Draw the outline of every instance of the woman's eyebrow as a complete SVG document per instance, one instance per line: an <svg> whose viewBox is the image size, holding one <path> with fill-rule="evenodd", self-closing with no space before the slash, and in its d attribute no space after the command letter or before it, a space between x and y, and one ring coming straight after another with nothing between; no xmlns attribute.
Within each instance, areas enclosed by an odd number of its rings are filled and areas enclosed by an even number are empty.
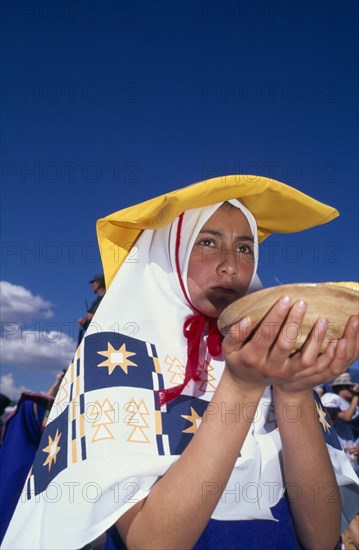
<svg viewBox="0 0 359 550"><path fill-rule="evenodd" d="M225 236L220 231L211 229L207 229L203 228L204 229L200 230L199 235L202 234L211 234L211 235L223 238ZM238 241L248 241L253 243L255 241L254 240L253 236L241 235L239 235L234 238Z"/></svg>

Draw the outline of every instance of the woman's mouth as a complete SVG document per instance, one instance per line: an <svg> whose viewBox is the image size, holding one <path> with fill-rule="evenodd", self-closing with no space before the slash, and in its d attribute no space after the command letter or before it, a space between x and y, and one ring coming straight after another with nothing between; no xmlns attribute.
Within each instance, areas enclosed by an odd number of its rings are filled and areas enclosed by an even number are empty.
<svg viewBox="0 0 359 550"><path fill-rule="evenodd" d="M213 291L219 294L231 295L235 295L237 294L235 290L229 287L217 286L212 288Z"/></svg>

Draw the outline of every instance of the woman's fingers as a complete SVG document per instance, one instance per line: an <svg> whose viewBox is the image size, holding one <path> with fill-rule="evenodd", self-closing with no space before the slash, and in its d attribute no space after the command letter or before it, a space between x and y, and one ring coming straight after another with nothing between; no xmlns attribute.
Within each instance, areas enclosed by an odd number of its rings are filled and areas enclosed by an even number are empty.
<svg viewBox="0 0 359 550"><path fill-rule="evenodd" d="M255 348L257 355L263 357L267 355L277 338L283 324L290 310L291 304L291 298L288 296L284 296L279 300L278 300L269 312L264 318L248 342L249 345L253 344Z"/></svg>
<svg viewBox="0 0 359 550"><path fill-rule="evenodd" d="M316 361L320 352L323 342L324 342L328 326L328 320L325 318L319 318L316 322L311 331L301 350L301 361L304 368L307 368L313 365Z"/></svg>
<svg viewBox="0 0 359 550"><path fill-rule="evenodd" d="M346 338L341 338L337 343L335 347L334 354L333 358L329 361L330 371L332 378L336 378L338 376L342 373L346 371L352 361L348 359L348 343ZM327 354L329 345L323 357Z"/></svg>
<svg viewBox="0 0 359 550"><path fill-rule="evenodd" d="M253 329L253 324L250 317L248 316L231 326L228 331L223 341L224 346L229 352L235 349L239 349L243 343L248 337L250 333Z"/></svg>
<svg viewBox="0 0 359 550"><path fill-rule="evenodd" d="M331 364L335 355L335 350L338 343L337 341L331 341L328 345L324 353L318 356L311 364L307 366L305 364L303 369L302 362L301 353L298 353L297 359L301 366L300 370L293 376L293 381L298 381L306 379L311 379L311 377L315 377L315 383L323 383L336 377L336 375L332 373Z"/></svg>
<svg viewBox="0 0 359 550"><path fill-rule="evenodd" d="M274 306L255 330L250 318L246 317L231 327L224 340L224 353L230 354L229 363L233 363L232 367L245 366L257 371L257 377L260 383L269 379L274 383L285 383L295 387L307 387L332 380L347 369L350 364L357 358L359 351L359 340L358 336L359 316L353 316L349 319L343 336L340 340L329 342L323 354L320 351L327 335L328 323L327 318L319 318L313 327L301 350L295 353L307 305L302 301L296 302L291 308L291 298L283 297Z"/></svg>
<svg viewBox="0 0 359 550"><path fill-rule="evenodd" d="M301 332L301 324L305 315L306 307L306 303L303 301L298 301L293 305L288 314L277 335L275 340L272 345L270 353L270 361L274 363L283 363L290 355L296 351L297 345Z"/></svg>
<svg viewBox="0 0 359 550"><path fill-rule="evenodd" d="M346 356L347 360L352 362L358 357L359 353L359 329L358 331L359 323L359 315L355 315L350 317L347 323L343 337L346 342Z"/></svg>
<svg viewBox="0 0 359 550"><path fill-rule="evenodd" d="M358 316L352 316L349 320L342 338L337 341L333 341L329 343L324 353L319 357L317 362L319 368L324 368L328 369L328 375L330 375L332 379L338 376L342 373L346 371L349 366L358 356Z"/></svg>
<svg viewBox="0 0 359 550"><path fill-rule="evenodd" d="M291 297L285 296L278 300L257 328L251 335L254 327L250 317L246 317L239 322L231 326L224 340L225 343L231 346L242 344L246 341L247 344L253 344L256 349L258 354L262 356L267 353L275 340L286 317L290 309L291 301Z"/></svg>

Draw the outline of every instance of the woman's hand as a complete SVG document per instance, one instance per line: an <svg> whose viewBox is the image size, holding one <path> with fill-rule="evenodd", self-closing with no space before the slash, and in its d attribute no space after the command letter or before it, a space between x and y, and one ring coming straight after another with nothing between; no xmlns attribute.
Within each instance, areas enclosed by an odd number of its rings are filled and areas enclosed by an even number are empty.
<svg viewBox="0 0 359 550"><path fill-rule="evenodd" d="M241 388L251 390L271 384L279 385L281 390L295 392L305 390L319 384L332 380L347 369L350 364L358 357L359 349L358 327L359 323L359 316L352 316L348 321L343 337L338 341L334 341L329 343L324 353L320 353L321 346L325 339L328 323L324 317L318 319L300 351L295 351L295 344L306 310L306 304L300 300L291 307L290 297L283 297L274 306L263 320L249 340L247 338L253 327L250 323L250 319L246 318L232 326L223 343L223 349L227 368L234 380L239 383Z"/></svg>

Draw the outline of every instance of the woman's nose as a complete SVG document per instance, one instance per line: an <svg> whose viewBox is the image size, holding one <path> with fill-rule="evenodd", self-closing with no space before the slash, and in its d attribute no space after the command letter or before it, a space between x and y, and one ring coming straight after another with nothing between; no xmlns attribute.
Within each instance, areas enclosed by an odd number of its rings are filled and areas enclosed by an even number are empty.
<svg viewBox="0 0 359 550"><path fill-rule="evenodd" d="M237 274L239 265L238 266L239 260L235 252L230 250L223 249L221 255L221 260L216 270L220 273L226 273L232 276Z"/></svg>

